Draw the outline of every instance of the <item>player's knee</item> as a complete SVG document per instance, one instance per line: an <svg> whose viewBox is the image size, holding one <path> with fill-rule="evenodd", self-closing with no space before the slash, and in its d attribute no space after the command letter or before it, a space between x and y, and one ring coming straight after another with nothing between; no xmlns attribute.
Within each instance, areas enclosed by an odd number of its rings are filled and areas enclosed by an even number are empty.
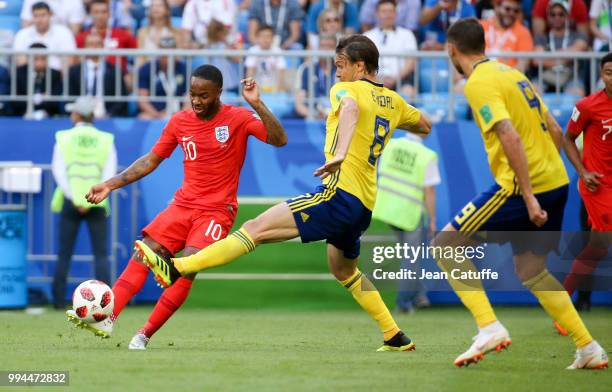
<svg viewBox="0 0 612 392"><path fill-rule="evenodd" d="M543 266L533 264L531 265L528 263L515 263L515 272L520 281L524 283L537 276L543 271L545 267Z"/></svg>
<svg viewBox="0 0 612 392"><path fill-rule="evenodd" d="M241 229L245 230L249 235L255 244L260 244L263 239L262 237L263 229L263 223L260 218L255 218L246 221L242 226Z"/></svg>
<svg viewBox="0 0 612 392"><path fill-rule="evenodd" d="M348 279L352 276L353 276L356 270L356 267L351 265L331 265L330 267L330 271L338 281L344 281Z"/></svg>

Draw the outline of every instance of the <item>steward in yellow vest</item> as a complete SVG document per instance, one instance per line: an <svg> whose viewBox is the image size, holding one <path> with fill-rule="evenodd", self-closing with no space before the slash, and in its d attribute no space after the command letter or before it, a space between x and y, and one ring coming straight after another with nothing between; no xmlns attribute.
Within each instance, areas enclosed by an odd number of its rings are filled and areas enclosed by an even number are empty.
<svg viewBox="0 0 612 392"><path fill-rule="evenodd" d="M85 220L88 226L94 258L94 276L99 280L110 283L108 256L108 201L99 205L94 205L87 202L85 196L91 186L113 176L117 168L117 158L113 134L97 130L91 123L95 104L91 97L80 97L77 101L66 106L71 113L71 120L76 125L71 129L58 131L55 136L56 142L54 148L52 166L53 175L58 187L55 191L51 205L52 211L60 214L59 225L59 240L58 255L53 284L53 301L56 308L61 309L65 307L66 291L66 282L71 259L81 222Z"/></svg>

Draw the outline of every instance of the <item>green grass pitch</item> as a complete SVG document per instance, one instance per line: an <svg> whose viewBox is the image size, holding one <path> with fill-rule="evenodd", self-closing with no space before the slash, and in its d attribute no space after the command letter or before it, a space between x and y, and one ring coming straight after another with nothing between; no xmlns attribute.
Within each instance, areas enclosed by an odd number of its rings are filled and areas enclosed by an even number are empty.
<svg viewBox="0 0 612 392"><path fill-rule="evenodd" d="M229 282L209 282L209 290L197 290L184 308L155 335L146 352L133 352L126 349L130 338L146 319L151 306L128 307L121 316L111 339L101 340L69 325L60 312L52 311L37 316L16 312L0 312L0 331L2 335L1 368L9 370L68 370L70 374L70 390L81 391L319 391L502 391L533 390L562 391L611 391L612 371L567 371L563 368L572 362L573 346L570 339L554 335L549 318L538 308L499 308L497 314L509 329L514 342L509 351L488 354L479 365L458 369L452 365L453 358L470 344L475 329L469 313L458 307L432 309L397 317L398 322L418 345L416 351L405 353L376 353L382 339L373 321L356 308L323 310L326 304L322 303L319 310L257 309L254 303L252 309L213 309L201 307L200 298L221 290ZM611 310L596 309L583 315L587 324L605 348L612 348ZM336 287L337 296L349 297Z"/></svg>
<svg viewBox="0 0 612 392"><path fill-rule="evenodd" d="M481 364L458 370L452 363L455 357L469 346L476 329L469 312L460 307L441 307L396 317L399 324L416 343L416 351L408 353L375 353L382 342L376 325L335 281L226 281L204 280L197 282L183 308L154 336L146 352L130 352L126 346L136 330L144 324L153 306L127 307L121 316L111 339L101 340L68 324L61 312L50 311L38 316L17 312L0 312L0 370L66 370L70 372L70 388L46 388L52 391L291 391L507 391L544 390L548 392L571 391L612 391L612 371L565 371L565 367L572 362L574 349L570 339L557 336L547 315L539 307L497 308L498 317L509 329L514 342L509 351L489 354ZM302 245L294 242L263 246L232 264L211 272L270 273L327 273L324 243ZM583 315L587 326L604 347L612 350L612 309L595 309ZM267 206L241 206L236 225L264 210ZM367 234L391 234L383 224L374 221ZM393 292L381 292L388 305L393 304ZM364 243L361 255L371 254L372 243Z"/></svg>

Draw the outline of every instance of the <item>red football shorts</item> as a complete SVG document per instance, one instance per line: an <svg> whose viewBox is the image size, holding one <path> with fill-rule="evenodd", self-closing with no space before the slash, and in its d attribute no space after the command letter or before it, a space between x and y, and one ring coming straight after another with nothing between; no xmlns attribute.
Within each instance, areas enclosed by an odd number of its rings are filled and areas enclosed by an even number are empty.
<svg viewBox="0 0 612 392"><path fill-rule="evenodd" d="M156 216L153 221L142 230L142 236L148 236L171 252L173 255L187 247L202 249L215 242L226 237L233 226L235 215L235 211L209 210L204 210L179 206L172 204Z"/></svg>
<svg viewBox="0 0 612 392"><path fill-rule="evenodd" d="M584 188L581 183L580 193L584 202L589 218L589 222L593 230L600 231L612 231L612 189L610 188L600 186L598 190L593 193Z"/></svg>

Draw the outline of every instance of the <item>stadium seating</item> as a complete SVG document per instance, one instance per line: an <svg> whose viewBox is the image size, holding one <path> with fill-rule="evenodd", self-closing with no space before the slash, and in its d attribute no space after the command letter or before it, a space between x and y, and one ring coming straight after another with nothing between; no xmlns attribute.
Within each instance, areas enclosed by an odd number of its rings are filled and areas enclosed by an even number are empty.
<svg viewBox="0 0 612 392"><path fill-rule="evenodd" d="M573 108L575 104L580 98L580 97L573 95L562 93L557 94L555 93L547 93L543 94L542 98L548 107L551 112L562 126L565 126L569 120L571 116Z"/></svg>
<svg viewBox="0 0 612 392"><path fill-rule="evenodd" d="M290 94L282 93L262 93L262 99L273 113L279 118L292 116L293 112L293 98Z"/></svg>
<svg viewBox="0 0 612 392"><path fill-rule="evenodd" d="M19 0L0 0L0 16L7 16L5 15L14 16L19 16L21 11L23 1Z"/></svg>
<svg viewBox="0 0 612 392"><path fill-rule="evenodd" d="M17 15L7 15L3 13L1 14L0 15L0 30L4 29L9 30L16 32L20 29L21 25L21 21L19 16Z"/></svg>
<svg viewBox="0 0 612 392"><path fill-rule="evenodd" d="M417 107L425 112L431 119L435 123L449 120L449 100L450 98L448 93L421 93L418 98ZM455 94L454 99L454 114L455 120L463 120L467 118L468 108L467 102L464 96Z"/></svg>
<svg viewBox="0 0 612 392"><path fill-rule="evenodd" d="M445 59L421 59L418 64L419 80L419 91L423 93L442 92L448 92L449 78L449 62Z"/></svg>

